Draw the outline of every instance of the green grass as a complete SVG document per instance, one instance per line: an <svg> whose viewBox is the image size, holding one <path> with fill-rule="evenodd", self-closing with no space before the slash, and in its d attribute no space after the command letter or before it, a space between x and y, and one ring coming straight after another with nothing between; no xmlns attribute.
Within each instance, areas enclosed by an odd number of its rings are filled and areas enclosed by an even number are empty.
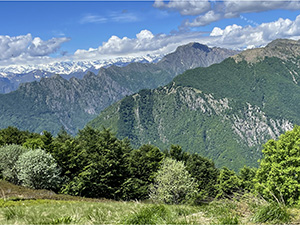
<svg viewBox="0 0 300 225"><path fill-rule="evenodd" d="M65 201L50 200L46 202L39 202L39 204L26 204L26 202L22 205L0 208L0 223L3 224L69 224L67 223L76 224L114 224L119 223L123 215L129 214L134 209L140 206L133 203L109 202L87 202Z"/></svg>
<svg viewBox="0 0 300 225"><path fill-rule="evenodd" d="M190 216L200 211L198 207L179 205L181 206L163 205L158 205L134 202L116 202L112 201L102 202L89 202L69 201L47 200L35 200L37 204L33 204L31 201L25 201L21 204L7 207L0 207L0 224L178 224L197 223L201 222L198 218Z"/></svg>
<svg viewBox="0 0 300 225"><path fill-rule="evenodd" d="M254 222L261 223L285 223L289 223L291 220L292 216L287 207L277 204L273 203L274 204L269 204L258 207L258 209L254 215L252 219Z"/></svg>
<svg viewBox="0 0 300 225"><path fill-rule="evenodd" d="M9 200L1 200L6 202L6 205L0 204L0 224L231 224L280 223L295 223L299 222L300 209L293 209L293 217L291 216L290 209L268 205L256 205L254 209L246 201L232 200L223 200L214 201L206 205L199 206L179 205L158 205L149 203L137 202L128 202L106 201L97 202L81 201L49 200L44 199L40 200L20 200L13 199Z"/></svg>
<svg viewBox="0 0 300 225"><path fill-rule="evenodd" d="M198 206L184 205L157 205L150 202L126 202L101 199L93 199L69 196L67 195L60 195L44 190L34 190L14 185L4 181L0 181L1 198L0 199L0 224L230 224L281 223L300 223L300 209L296 208L288 208L276 205L269 205L265 201L250 194L246 195L238 195L231 199L225 199L215 200L209 203Z"/></svg>
<svg viewBox="0 0 300 225"><path fill-rule="evenodd" d="M127 224L182 224L201 223L205 223L198 217L193 216L193 214L198 213L201 207L190 206L182 205L161 205L150 204L144 205L140 209L135 211L131 214L125 217L120 223Z"/></svg>
<svg viewBox="0 0 300 225"><path fill-rule="evenodd" d="M221 199L223 200L214 201L208 204L204 209L205 214L211 218L213 224L239 224L240 222L240 217L246 215L241 215L243 214L238 211L238 202L233 200Z"/></svg>
<svg viewBox="0 0 300 225"><path fill-rule="evenodd" d="M199 212L199 207L180 205L155 205L150 203L132 202L120 202L104 199L96 199L77 197L66 195L60 195L47 190L35 190L15 185L0 179L0 224L108 224L139 223L138 221L149 221L146 223L160 223L164 224L177 223L183 224L188 222L194 223L200 219L190 215Z"/></svg>

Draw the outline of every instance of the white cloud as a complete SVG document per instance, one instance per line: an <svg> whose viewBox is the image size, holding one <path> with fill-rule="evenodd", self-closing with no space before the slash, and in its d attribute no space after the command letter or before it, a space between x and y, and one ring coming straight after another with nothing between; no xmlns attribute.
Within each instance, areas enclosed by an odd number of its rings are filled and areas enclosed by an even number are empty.
<svg viewBox="0 0 300 225"><path fill-rule="evenodd" d="M276 9L295 10L300 10L300 1L296 0L271 0L264 1L256 0L223 0L225 1L201 0L170 0L167 4L162 1L164 0L155 0L154 7L161 9L165 9L177 11L182 15L198 16L191 21L187 20L182 22L181 28L186 27L193 27L204 26L220 20L222 19L229 18L239 17L242 13L260 12L272 10Z"/></svg>
<svg viewBox="0 0 300 225"><path fill-rule="evenodd" d="M216 11L210 10L212 11L209 11L203 15L198 16L198 17L191 22L190 23L187 19L182 25L184 27L195 27L204 26L211 23L219 20L223 18L223 15L219 13L214 12Z"/></svg>
<svg viewBox="0 0 300 225"><path fill-rule="evenodd" d="M155 0L154 4L153 6L157 8L166 9L175 10L179 11L182 15L197 15L208 11L211 9L211 5L209 1L210 0L200 0L202 1L196 0L184 0L186 1L178 0L170 0L167 4L162 1L164 0Z"/></svg>
<svg viewBox="0 0 300 225"><path fill-rule="evenodd" d="M85 15L81 18L79 22L82 24L92 23L101 24L99 23L115 22L126 23L131 22L135 22L139 20L139 17L133 13L128 12L124 11L125 12L111 12L104 16L105 15L100 15L92 14L90 13Z"/></svg>
<svg viewBox="0 0 300 225"><path fill-rule="evenodd" d="M81 24L92 23L103 23L107 22L108 19L98 15L88 14L84 16L83 16L80 21Z"/></svg>
<svg viewBox="0 0 300 225"><path fill-rule="evenodd" d="M278 9L295 10L300 9L300 3L299 1L291 0L281 1L283 0L262 1L237 0L234 1L230 0L225 0L224 2L225 18L227 18L238 17L241 13L260 12Z"/></svg>
<svg viewBox="0 0 300 225"><path fill-rule="evenodd" d="M27 35L18 36L14 37L6 36L0 36L0 60L16 57L20 55L25 52L28 46L32 40L31 34L27 34Z"/></svg>
<svg viewBox="0 0 300 225"><path fill-rule="evenodd" d="M82 50L77 50L74 55L74 58L78 60L81 59L101 59L105 58L123 56L132 55L139 56L149 54L165 54L169 52L174 50L178 45L185 44L200 38L204 34L199 32L193 33L192 32L173 35L169 35L161 34L155 35L148 30L142 30L140 33L136 34L136 38L131 38L125 37L121 38L114 35L107 42L103 42L102 46L100 46L96 49Z"/></svg>
<svg viewBox="0 0 300 225"><path fill-rule="evenodd" d="M5 62L11 62L13 63L21 61L27 62L25 61L31 60L35 58L40 59L49 55L55 52L60 48L61 44L70 40L69 38L53 38L49 40L45 41L41 40L38 36L33 39L31 34L26 35L16 36L15 37L5 36L0 36L0 61L2 65L4 61Z"/></svg>
<svg viewBox="0 0 300 225"><path fill-rule="evenodd" d="M243 27L235 25L231 25L222 30L221 28L216 27L211 31L210 37L217 38L211 42L215 45L219 45L230 48L238 48L242 49L252 47L258 47L262 45L265 45L275 39L282 38L294 39L296 40L300 39L300 15L293 21L288 19L284 19L280 18L276 21L269 23L264 23L260 25L255 27L249 26Z"/></svg>
<svg viewBox="0 0 300 225"><path fill-rule="evenodd" d="M170 35L160 34L154 35L148 30L143 30L133 38L112 36L108 41L104 43L96 49L82 50L77 50L74 55L74 59L81 59L94 58L98 59L108 57L113 57L131 55L160 54L165 54L175 50L177 46L189 43L190 42L199 42L203 44L206 44L212 47L215 46L233 49L242 49L258 47L265 45L275 39L280 38L300 39L300 15L293 21L286 19L279 19L276 21L269 23L264 23L256 27L248 26L244 27L233 24L223 29L217 27L213 28L209 36L205 35L201 32L186 32L171 34Z"/></svg>
<svg viewBox="0 0 300 225"><path fill-rule="evenodd" d="M45 41L42 40L38 37L37 37L33 39L31 44L28 48L28 52L30 56L45 56L57 51L60 47L62 43L69 41L70 39L65 37L59 38L53 38L49 40Z"/></svg>
<svg viewBox="0 0 300 225"><path fill-rule="evenodd" d="M207 45L211 47L215 46L236 49L243 49L257 47L265 45L275 39L279 38L300 39L300 14L294 21L280 18L276 21L268 23L264 23L256 26L245 26L231 25L222 29L218 27L213 28L209 35L202 32L181 32L173 33L168 35L164 34L154 34L148 30L143 30L138 33L135 38L112 36L105 42L97 48L91 48L86 50L82 49L77 50L74 55L62 56L55 58L47 56L58 49L62 43L69 40L66 38L55 38L44 41L37 37L33 39L30 34L16 37L0 36L0 65L19 64L47 63L55 61L62 61L73 60L77 61L86 60L108 59L125 56L140 56L148 54L166 54L175 50L177 46L193 42L198 42Z"/></svg>
<svg viewBox="0 0 300 225"><path fill-rule="evenodd" d="M146 30L142 30L139 34L136 35L137 39L140 40L150 40L154 38L154 36L150 31Z"/></svg>
<svg viewBox="0 0 300 225"><path fill-rule="evenodd" d="M138 16L132 13L128 12L124 11L126 12L118 13L120 12L114 12L110 13L109 17L112 21L117 22L127 23L128 22L135 22L139 20Z"/></svg>

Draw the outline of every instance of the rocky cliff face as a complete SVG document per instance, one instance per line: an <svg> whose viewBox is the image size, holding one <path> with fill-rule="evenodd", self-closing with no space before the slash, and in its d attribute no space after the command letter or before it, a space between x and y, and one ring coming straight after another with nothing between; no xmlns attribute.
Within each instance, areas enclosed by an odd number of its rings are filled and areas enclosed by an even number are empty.
<svg viewBox="0 0 300 225"><path fill-rule="evenodd" d="M123 100L103 111L100 116L89 123L91 126L100 128L100 126L111 127L121 138L130 137L133 144L137 146L143 143L149 143L158 146L162 149L168 148L172 144L179 144L186 150L192 152L196 152L211 158L216 162L217 166L228 166L233 169L239 170L244 164L255 166L257 161L261 155L261 146L268 140L272 138L274 139L284 132L293 128L293 123L285 118L277 119L270 117L261 109L248 103L241 103L233 99L227 98L217 98L212 94L208 94L191 87L174 86L170 87L165 87L154 90L148 93L138 93L132 96L131 101L123 105ZM132 107L124 112L124 107L128 107L128 105ZM122 121L131 121L130 126Z"/></svg>
<svg viewBox="0 0 300 225"><path fill-rule="evenodd" d="M204 66L207 51L211 52L214 51L206 46L199 48L194 44L181 47L179 51L174 52L171 56L167 55L161 62L149 64L145 63L133 63L123 67L114 66L100 69L99 74L87 73L82 79L72 78L67 80L58 75L41 77L40 82L34 82L22 84L18 90L4 95L0 95L0 127L3 128L7 126L16 126L21 129L28 129L32 131L39 132L46 130L56 133L63 126L68 131L74 135L78 129L83 128L86 123L95 117L105 108L124 97L142 89L149 88L155 88L167 84L176 76L178 72L194 66ZM236 53L228 50L226 54L221 54L221 56L215 56L216 61L212 60L212 53L209 53L209 61L206 65L210 63L217 62ZM193 58L195 62L186 62L191 59L186 57L186 54ZM176 64L179 60L183 64ZM218 51L213 54L220 54ZM170 57L175 61L169 60ZM219 50L225 52L227 50Z"/></svg>

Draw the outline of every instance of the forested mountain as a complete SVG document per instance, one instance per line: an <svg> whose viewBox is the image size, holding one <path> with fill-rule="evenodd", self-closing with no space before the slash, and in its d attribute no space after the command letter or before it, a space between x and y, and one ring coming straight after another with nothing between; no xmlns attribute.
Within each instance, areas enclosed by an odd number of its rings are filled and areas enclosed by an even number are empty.
<svg viewBox="0 0 300 225"><path fill-rule="evenodd" d="M300 124L300 89L299 85L300 77L300 42L289 40L276 40L263 48L248 50L209 67L189 70L178 76L168 85L152 90L144 90L127 97L103 111L98 117L88 124L94 127L111 127L117 133L120 138L128 137L136 147L144 143L151 143L163 149L168 147L171 143L180 145L189 152L197 152L204 156L211 158L216 162L217 166L227 166L236 170L244 165L257 165L257 161L260 157L262 145L270 138L276 138L285 131L292 129L294 124Z"/></svg>
<svg viewBox="0 0 300 225"><path fill-rule="evenodd" d="M178 74L188 69L200 66L205 66L222 61L227 57L234 55L236 51L218 48L208 48L207 46L196 43L192 43L187 45L179 47L175 52L165 56L160 62L154 64L136 63L132 63L124 67L112 66L108 68L101 68L98 75L92 73L88 73L81 79L73 78L67 80L58 75L53 76L49 78L42 78L40 82L34 82L22 84L17 91L0 95L0 128L4 128L8 126L15 126L19 128L36 132L47 130L55 134L62 126L70 133L75 134L79 128L83 128L86 123L97 116L103 109L126 96L145 88L156 88L169 82Z"/></svg>

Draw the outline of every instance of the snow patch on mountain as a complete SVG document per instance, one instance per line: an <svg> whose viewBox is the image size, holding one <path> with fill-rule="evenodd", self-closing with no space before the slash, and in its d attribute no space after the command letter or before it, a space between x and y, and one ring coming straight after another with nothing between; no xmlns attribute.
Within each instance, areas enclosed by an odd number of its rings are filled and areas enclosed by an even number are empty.
<svg viewBox="0 0 300 225"><path fill-rule="evenodd" d="M164 55L148 55L136 57L132 56L124 57L120 57L112 59L104 60L80 61L68 61L56 62L47 64L25 65L13 65L4 67L0 67L0 77L10 77L15 74L23 74L31 72L35 70L40 70L45 71L50 73L59 74L69 75L73 73L85 72L91 69L98 70L102 67L107 67L111 65L124 66L128 64L133 62L150 63L154 63L159 61Z"/></svg>

